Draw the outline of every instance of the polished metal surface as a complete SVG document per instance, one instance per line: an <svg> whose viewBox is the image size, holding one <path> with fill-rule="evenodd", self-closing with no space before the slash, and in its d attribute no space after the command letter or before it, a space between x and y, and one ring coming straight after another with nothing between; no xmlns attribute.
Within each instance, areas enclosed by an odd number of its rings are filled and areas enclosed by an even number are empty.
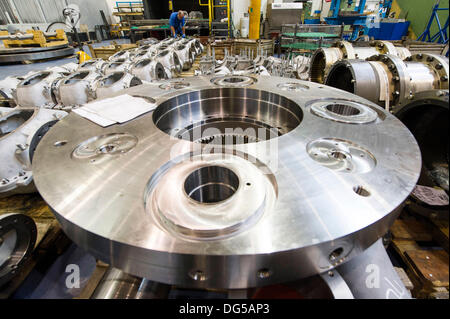
<svg viewBox="0 0 450 319"><path fill-rule="evenodd" d="M275 77L256 76L220 78L216 76L184 78L183 85L172 85L168 82L140 85L117 93L150 98L158 105L155 110L128 122L104 128L73 113L55 125L38 146L33 162L36 185L70 238L98 258L125 272L154 281L186 287L239 289L295 280L330 270L364 251L386 232L396 217L403 202L415 186L421 167L420 151L412 135L398 119L376 105L349 93L314 83ZM312 107L325 98L330 118L314 113ZM363 110L364 117L350 118ZM336 100L340 106L332 106Z"/></svg>
<svg viewBox="0 0 450 319"><path fill-rule="evenodd" d="M12 213L8 214L0 215L0 288L18 274L19 274L25 262L33 251L36 240L37 233L37 229L33 219L23 214Z"/></svg>

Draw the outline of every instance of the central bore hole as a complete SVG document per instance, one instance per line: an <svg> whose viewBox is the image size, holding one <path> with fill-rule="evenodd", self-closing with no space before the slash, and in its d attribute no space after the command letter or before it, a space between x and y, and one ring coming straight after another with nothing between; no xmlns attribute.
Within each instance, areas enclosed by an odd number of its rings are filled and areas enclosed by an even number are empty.
<svg viewBox="0 0 450 319"><path fill-rule="evenodd" d="M222 88L196 91L181 94L166 101L159 105L153 114L153 121L160 130L181 139L193 142L214 145L229 145L253 143L271 139L287 133L294 129L301 123L303 116L300 106L291 100L271 92L264 91L247 88Z"/></svg>
<svg viewBox="0 0 450 319"><path fill-rule="evenodd" d="M332 151L331 154L332 157L336 159L343 160L347 158L347 156L343 153L339 151Z"/></svg>
<svg viewBox="0 0 450 319"><path fill-rule="evenodd" d="M186 194L192 199L201 203L215 203L223 201L231 197L236 191L239 185L239 177L231 170L221 166L205 166L194 171L185 179L184 187Z"/></svg>
<svg viewBox="0 0 450 319"><path fill-rule="evenodd" d="M233 83L239 83L244 81L244 79L243 78L233 77L229 77L231 78L226 78L223 80L224 82Z"/></svg>
<svg viewBox="0 0 450 319"><path fill-rule="evenodd" d="M350 116L358 115L360 112L360 110L350 105L340 104L330 104L326 106L326 109L331 112L339 115Z"/></svg>
<svg viewBox="0 0 450 319"><path fill-rule="evenodd" d="M102 153L109 153L115 150L116 146L112 144L106 144L108 145L104 145L99 148L99 152Z"/></svg>

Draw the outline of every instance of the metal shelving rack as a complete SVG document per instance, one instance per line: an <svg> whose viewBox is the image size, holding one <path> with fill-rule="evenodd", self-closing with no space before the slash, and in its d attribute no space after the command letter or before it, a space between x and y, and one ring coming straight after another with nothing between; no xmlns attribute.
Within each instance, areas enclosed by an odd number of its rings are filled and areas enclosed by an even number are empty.
<svg viewBox="0 0 450 319"><path fill-rule="evenodd" d="M321 47L329 47L336 41L343 38L344 34L344 26L342 25L338 26L334 25L298 24L283 24L281 30L280 47L290 52L296 52L306 54L312 54L312 52Z"/></svg>

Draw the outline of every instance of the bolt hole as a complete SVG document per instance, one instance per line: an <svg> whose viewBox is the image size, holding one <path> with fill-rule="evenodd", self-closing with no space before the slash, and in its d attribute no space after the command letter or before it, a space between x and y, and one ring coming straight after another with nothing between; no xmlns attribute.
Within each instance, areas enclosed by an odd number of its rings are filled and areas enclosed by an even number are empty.
<svg viewBox="0 0 450 319"><path fill-rule="evenodd" d="M98 150L100 151L98 152L105 154L113 152L116 148L116 146L112 144L108 144L100 146Z"/></svg>
<svg viewBox="0 0 450 319"><path fill-rule="evenodd" d="M339 259L339 258L342 254L344 250L342 247L340 247L334 250L330 253L329 258L330 261L334 261L338 259Z"/></svg>
<svg viewBox="0 0 450 319"><path fill-rule="evenodd" d="M189 275L191 278L197 281L205 281L207 279L205 273L203 271L199 270L192 272Z"/></svg>
<svg viewBox="0 0 450 319"><path fill-rule="evenodd" d="M257 272L257 274L258 278L263 279L270 277L272 273L271 272L269 269L265 268L261 269Z"/></svg>
<svg viewBox="0 0 450 319"><path fill-rule="evenodd" d="M331 157L332 157L339 160L345 160L347 157L347 155L342 152L338 151L333 151L330 153Z"/></svg>
<svg viewBox="0 0 450 319"><path fill-rule="evenodd" d="M246 183L247 186L251 186L251 183L249 182Z"/></svg>
<svg viewBox="0 0 450 319"><path fill-rule="evenodd" d="M366 197L370 196L371 195L369 191L362 186L355 186L353 189L355 193L361 196Z"/></svg>
<svg viewBox="0 0 450 319"><path fill-rule="evenodd" d="M66 142L68 141L62 140L64 141L58 141L54 143L55 148L56 147L60 147L68 143Z"/></svg>
<svg viewBox="0 0 450 319"><path fill-rule="evenodd" d="M245 79L236 77L231 77L223 79L224 82L231 83L239 83L244 82Z"/></svg>

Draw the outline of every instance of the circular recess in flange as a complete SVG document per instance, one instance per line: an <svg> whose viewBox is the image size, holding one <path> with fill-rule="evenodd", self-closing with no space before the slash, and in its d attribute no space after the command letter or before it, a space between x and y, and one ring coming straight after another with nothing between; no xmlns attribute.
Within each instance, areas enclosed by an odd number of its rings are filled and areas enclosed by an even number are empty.
<svg viewBox="0 0 450 319"><path fill-rule="evenodd" d="M210 81L216 85L222 86L226 86L243 87L251 85L257 82L258 81L254 78L249 76L239 75L226 75L224 76L216 77L212 79Z"/></svg>
<svg viewBox="0 0 450 319"><path fill-rule="evenodd" d="M77 160L86 160L92 163L98 163L126 153L132 150L136 146L138 139L133 135L126 133L113 133L110 134L93 137L79 144L73 151L71 157Z"/></svg>
<svg viewBox="0 0 450 319"><path fill-rule="evenodd" d="M276 86L279 88L285 91L301 91L308 90L309 88L309 86L300 83L294 82L288 82L286 83L281 83Z"/></svg>
<svg viewBox="0 0 450 319"><path fill-rule="evenodd" d="M351 124L366 124L375 122L379 117L377 112L370 107L360 103L356 102L338 99L320 99L322 100L311 101L305 105L309 106L312 114L327 119L339 122Z"/></svg>
<svg viewBox="0 0 450 319"><path fill-rule="evenodd" d="M176 89L176 90L185 88L190 86L190 83L186 82L178 81L173 81L165 83L164 83L159 86L160 89L167 90Z"/></svg>
<svg viewBox="0 0 450 319"><path fill-rule="evenodd" d="M179 162L165 164L150 178L144 198L147 212L155 219L162 229L182 238L194 240L214 240L229 237L250 228L266 213L270 211L276 197L276 186L273 174L267 174L268 168L260 162L254 163L246 156L220 153L189 155Z"/></svg>
<svg viewBox="0 0 450 319"><path fill-rule="evenodd" d="M275 93L247 88L217 88L185 93L169 99L158 106L153 113L153 120L156 126L165 133L183 140L205 144L215 144L230 145L254 143L271 139L287 133L296 128L302 121L303 113L299 105L290 99ZM269 116L269 114L277 114L277 116Z"/></svg>
<svg viewBox="0 0 450 319"><path fill-rule="evenodd" d="M307 144L307 152L312 159L322 165L332 170L350 173L358 173L360 174L370 172L376 165L376 160L373 154L372 154L367 150L360 146L346 140L331 138L322 138L313 141Z"/></svg>

